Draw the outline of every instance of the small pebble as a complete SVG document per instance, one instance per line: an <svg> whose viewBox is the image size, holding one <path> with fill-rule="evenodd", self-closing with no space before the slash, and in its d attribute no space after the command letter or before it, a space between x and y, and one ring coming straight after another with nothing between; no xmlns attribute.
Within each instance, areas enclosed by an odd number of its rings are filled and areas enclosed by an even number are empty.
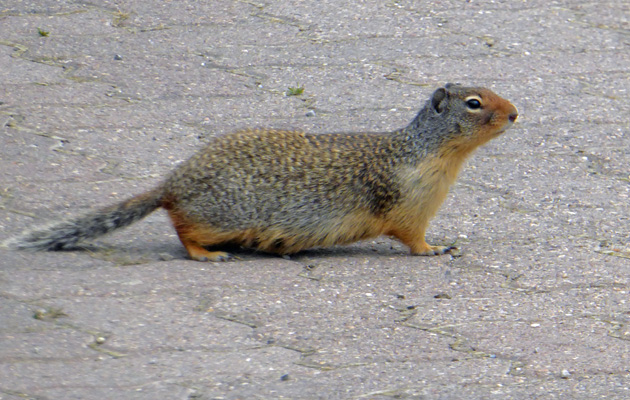
<svg viewBox="0 0 630 400"><path fill-rule="evenodd" d="M289 378L289 374L285 374L281 376L280 379L281 381L285 381L289 380L290 376Z"/></svg>
<svg viewBox="0 0 630 400"><path fill-rule="evenodd" d="M166 253L159 253L159 255L158 256L161 261L170 261L174 259L175 258L172 254Z"/></svg>
<svg viewBox="0 0 630 400"><path fill-rule="evenodd" d="M123 57L121 55L117 54L115 55L114 56L114 60L118 60L119 61L123 59Z"/></svg>
<svg viewBox="0 0 630 400"><path fill-rule="evenodd" d="M571 376L570 372L566 369L563 369L561 372L561 378L563 379L567 379Z"/></svg>
<svg viewBox="0 0 630 400"><path fill-rule="evenodd" d="M312 117L316 116L316 112L314 110L310 110L304 115L307 117Z"/></svg>

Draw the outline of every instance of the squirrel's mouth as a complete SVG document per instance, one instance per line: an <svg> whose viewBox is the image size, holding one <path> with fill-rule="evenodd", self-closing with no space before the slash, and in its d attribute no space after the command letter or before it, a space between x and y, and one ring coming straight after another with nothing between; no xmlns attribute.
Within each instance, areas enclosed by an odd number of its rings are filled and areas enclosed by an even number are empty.
<svg viewBox="0 0 630 400"><path fill-rule="evenodd" d="M502 134L512 126L513 124L510 120L509 122L505 123L501 128L496 131L495 132L493 136L498 136Z"/></svg>
<svg viewBox="0 0 630 400"><path fill-rule="evenodd" d="M508 129L513 126L517 118L517 114L510 114L507 121L505 122L503 126L499 131L499 133L502 133Z"/></svg>

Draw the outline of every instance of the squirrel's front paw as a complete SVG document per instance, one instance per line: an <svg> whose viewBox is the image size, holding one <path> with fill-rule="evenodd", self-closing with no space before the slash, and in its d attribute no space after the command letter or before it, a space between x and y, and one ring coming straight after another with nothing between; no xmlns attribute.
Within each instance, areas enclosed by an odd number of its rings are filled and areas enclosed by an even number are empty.
<svg viewBox="0 0 630 400"><path fill-rule="evenodd" d="M417 250L412 250L412 255L423 256L428 256L443 255L449 253L453 250L455 250L458 248L454 246L431 246L426 244Z"/></svg>

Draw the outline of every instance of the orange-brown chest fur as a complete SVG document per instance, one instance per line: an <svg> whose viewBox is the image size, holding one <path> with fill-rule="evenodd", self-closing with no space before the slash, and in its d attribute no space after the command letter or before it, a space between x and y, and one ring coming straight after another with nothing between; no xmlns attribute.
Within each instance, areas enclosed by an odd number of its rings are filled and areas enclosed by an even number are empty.
<svg viewBox="0 0 630 400"><path fill-rule="evenodd" d="M400 202L390 214L387 219L394 225L406 225L410 224L425 225L437 212L447 195L450 187L455 181L464 162L476 146L462 146L457 139L442 144L437 152L430 154L415 165L402 166L397 172L401 190L403 194Z"/></svg>

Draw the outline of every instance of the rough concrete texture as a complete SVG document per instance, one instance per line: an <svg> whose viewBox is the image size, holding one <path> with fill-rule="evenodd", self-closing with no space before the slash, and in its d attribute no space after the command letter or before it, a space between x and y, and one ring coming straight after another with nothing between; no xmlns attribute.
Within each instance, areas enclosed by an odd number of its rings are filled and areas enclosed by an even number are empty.
<svg viewBox="0 0 630 400"><path fill-rule="evenodd" d="M0 241L38 224L122 199L147 189L209 138L245 127L260 126L303 129L314 132L397 129L407 123L434 89L448 81L488 86L515 103L521 114L516 127L478 151L468 164L429 230L430 242L458 244L460 257L410 257L403 246L386 238L345 247L305 252L289 259L248 252L238 253L242 260L223 264L188 261L164 213L158 212L134 226L103 239L86 251L51 253L0 252L0 399L625 399L630 398L630 198L630 4L625 0L439 1L160 1L2 0L0 10ZM289 87L301 87L302 95L286 96Z"/></svg>

